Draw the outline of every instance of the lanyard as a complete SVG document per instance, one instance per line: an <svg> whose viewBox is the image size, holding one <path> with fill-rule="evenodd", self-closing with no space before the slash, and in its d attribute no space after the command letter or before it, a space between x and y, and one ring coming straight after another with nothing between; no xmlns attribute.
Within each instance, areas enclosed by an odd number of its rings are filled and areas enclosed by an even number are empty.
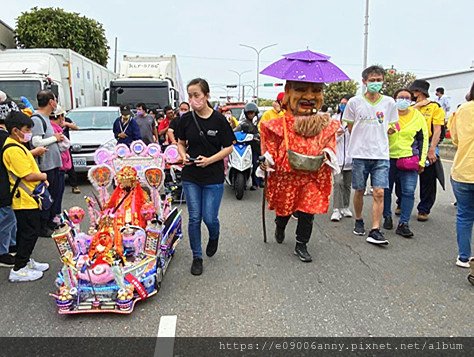
<svg viewBox="0 0 474 357"><path fill-rule="evenodd" d="M125 132L127 129L130 123L131 119L129 119L125 127L126 128L123 128L122 121L121 119L119 123L120 124L120 128L122 133L126 133Z"/></svg>

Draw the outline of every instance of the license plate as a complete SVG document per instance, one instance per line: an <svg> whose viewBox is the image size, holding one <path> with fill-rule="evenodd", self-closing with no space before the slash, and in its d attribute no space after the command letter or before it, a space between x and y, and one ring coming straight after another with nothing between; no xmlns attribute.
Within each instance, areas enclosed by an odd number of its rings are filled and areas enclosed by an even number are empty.
<svg viewBox="0 0 474 357"><path fill-rule="evenodd" d="M73 165L76 167L86 167L87 165L87 163L86 158L82 158L76 157L78 158L73 158Z"/></svg>

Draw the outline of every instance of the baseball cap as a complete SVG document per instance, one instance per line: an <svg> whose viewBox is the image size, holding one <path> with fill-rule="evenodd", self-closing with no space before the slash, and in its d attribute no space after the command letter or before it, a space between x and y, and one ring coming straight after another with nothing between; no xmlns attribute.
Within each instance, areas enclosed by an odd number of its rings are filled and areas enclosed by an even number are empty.
<svg viewBox="0 0 474 357"><path fill-rule="evenodd" d="M276 100L281 102L282 100L283 102L284 94L286 93L282 92L279 92L281 93L278 93Z"/></svg>
<svg viewBox="0 0 474 357"><path fill-rule="evenodd" d="M121 105L120 107L120 111L122 115L131 115L131 110L129 105Z"/></svg>

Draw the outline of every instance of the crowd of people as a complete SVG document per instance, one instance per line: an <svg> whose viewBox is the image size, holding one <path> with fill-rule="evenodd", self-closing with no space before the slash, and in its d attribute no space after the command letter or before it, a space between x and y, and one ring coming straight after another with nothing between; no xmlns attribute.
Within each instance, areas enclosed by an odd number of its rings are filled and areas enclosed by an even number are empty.
<svg viewBox="0 0 474 357"><path fill-rule="evenodd" d="M436 198L437 181L445 184L438 146L445 136L446 112L450 108L442 87L436 90L438 101L429 100L429 82L417 79L407 88L399 88L392 97L381 94L385 72L380 66L370 66L362 72L363 93L357 96L343 95L334 116L329 115L323 108L324 97L323 82L287 80L284 93L279 93L271 109L261 115L255 103L246 103L240 122L226 106L220 110L211 106L209 85L204 79L196 78L187 85L189 102L182 102L178 108L148 109L144 103L135 104L135 115L127 104L120 106L120 115L112 126L117 143L129 145L140 138L145 144L158 143L163 147L176 144L183 164L182 179L189 215L188 232L193 258L191 273L199 276L203 271L201 227L202 220L210 233L205 253L210 258L217 252L220 233L219 208L222 201L226 159L233 149L235 131L244 131L255 136L252 144L253 166L251 190L266 186L266 197L270 209L275 210L275 240L281 244L285 238L285 228L292 215L297 219L295 254L303 263L313 261L306 245L312 236L314 215L327 213L332 195L333 210L329 220L337 222L344 218L355 218L353 234L366 237L368 244L383 245L389 244L383 230L394 229L392 207L399 220L394 233L406 238L414 237L410 222L415 203L415 187L420 184L420 200L417 206L417 220L423 222L428 220ZM31 258L38 236L49 237L59 221L66 174L72 182L73 193L81 192L77 185L70 152L69 130L78 130L77 126L66 119L66 114L51 91L43 90L37 94L38 109L16 103L0 91L0 145L3 149L0 165L3 185L0 200L0 265L11 267L9 280L13 282L37 280L50 266L46 263L40 263ZM448 122L453 142L458 148L451 173L451 182L457 202L457 217L458 267L469 267L474 210L474 83L463 104ZM362 213L369 176L373 203L371 225L368 233ZM35 190L46 181L52 204L48 207L35 197ZM395 188L396 204L391 204ZM350 202L353 190L353 212ZM258 161L262 154L265 162Z"/></svg>

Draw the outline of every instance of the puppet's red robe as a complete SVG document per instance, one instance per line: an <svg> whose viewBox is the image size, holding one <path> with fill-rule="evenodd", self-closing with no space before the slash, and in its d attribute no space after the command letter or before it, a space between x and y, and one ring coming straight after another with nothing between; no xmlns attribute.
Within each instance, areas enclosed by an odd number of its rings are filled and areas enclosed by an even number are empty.
<svg viewBox="0 0 474 357"><path fill-rule="evenodd" d="M270 172L267 183L267 201L271 210L275 210L277 216L287 216L297 211L313 214L320 214L327 213L328 209L332 186L331 168L324 163L318 171L312 172L292 170L289 164L284 137L283 120L286 120L289 149L301 154L313 156L321 155L324 148L335 154L336 146L336 133L340 125L337 121L331 120L318 136L306 138L295 133L293 127L295 119L291 114L287 113L285 117L262 123L261 128L261 137L262 153L269 152L275 163L275 172Z"/></svg>

